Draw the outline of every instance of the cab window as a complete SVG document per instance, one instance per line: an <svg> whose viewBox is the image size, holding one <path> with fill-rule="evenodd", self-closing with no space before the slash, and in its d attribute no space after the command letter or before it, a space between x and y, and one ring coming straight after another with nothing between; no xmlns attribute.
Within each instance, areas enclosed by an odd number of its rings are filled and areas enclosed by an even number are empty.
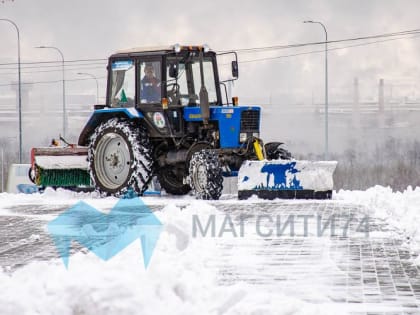
<svg viewBox="0 0 420 315"><path fill-rule="evenodd" d="M215 83L214 73L213 68L213 64L211 60L203 60L203 68L204 80L205 86L207 90L210 104L217 104L217 97ZM192 69L195 89L198 93L200 90L201 84L200 65L199 61L197 61L192 64ZM198 104L200 101L198 99Z"/></svg>
<svg viewBox="0 0 420 315"><path fill-rule="evenodd" d="M111 63L111 86L110 97L111 107L130 107L134 106L135 92L135 69L133 60L118 60Z"/></svg>
<svg viewBox="0 0 420 315"><path fill-rule="evenodd" d="M173 58L168 58L167 72L167 96L170 105L183 105L196 106L200 104L201 75L200 66L200 61L198 56L191 56L193 57L179 59ZM203 63L203 71L204 83L208 93L210 104L217 104L217 95L213 65L211 58L204 58Z"/></svg>

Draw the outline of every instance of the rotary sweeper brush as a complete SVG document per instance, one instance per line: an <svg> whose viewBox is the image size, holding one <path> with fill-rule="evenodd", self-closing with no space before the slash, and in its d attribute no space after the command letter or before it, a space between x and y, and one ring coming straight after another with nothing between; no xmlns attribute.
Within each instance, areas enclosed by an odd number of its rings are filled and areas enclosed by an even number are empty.
<svg viewBox="0 0 420 315"><path fill-rule="evenodd" d="M33 148L31 151L31 168L29 172L29 176L32 182L38 186L51 187L67 187L90 186L90 178L88 170L87 155L87 147L67 146L69 147L55 147Z"/></svg>
<svg viewBox="0 0 420 315"><path fill-rule="evenodd" d="M337 162L294 161L280 142L263 143L260 137L261 108L257 106L238 106L238 99L234 96L230 102L224 80L220 82L217 65L217 55L231 56L232 81L238 79L238 65L236 52L217 54L206 46L175 46L140 49L138 48L118 52L109 58L106 105L95 105L94 111L80 135L78 144L62 148L36 148L32 150L32 167L31 176L36 185L58 187L91 186L102 194L120 196L132 191L140 195L146 190L153 176L157 176L160 185L168 194L183 195L191 191L200 199L219 199L223 186L223 176L238 176L238 194L241 199L254 195L264 198L330 198L333 186L332 176Z"/></svg>

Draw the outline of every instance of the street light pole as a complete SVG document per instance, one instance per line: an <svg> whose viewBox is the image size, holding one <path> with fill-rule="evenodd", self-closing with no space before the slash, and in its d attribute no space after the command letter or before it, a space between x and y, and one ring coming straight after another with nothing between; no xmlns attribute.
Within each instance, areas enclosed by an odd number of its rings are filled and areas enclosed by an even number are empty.
<svg viewBox="0 0 420 315"><path fill-rule="evenodd" d="M96 76L92 74L83 72L76 73L79 75L84 75L89 76L95 80L96 84L96 104L99 104L99 93L98 80Z"/></svg>
<svg viewBox="0 0 420 315"><path fill-rule="evenodd" d="M1 161L2 159L1 166L2 175L1 182L1 192L4 192L4 150L5 149L1 148Z"/></svg>
<svg viewBox="0 0 420 315"><path fill-rule="evenodd" d="M60 49L56 48L58 47L50 46L39 46L34 48L44 48L53 49L57 51L58 51L61 56L62 60L62 78L63 98L63 138L66 138L67 121L66 116L66 111L65 92L65 75L64 60L64 56Z"/></svg>
<svg viewBox="0 0 420 315"><path fill-rule="evenodd" d="M23 148L22 141L22 113L21 92L21 70L20 49L20 34L18 26L11 20L7 19L0 19L0 21L5 21L11 23L15 28L17 32L18 52L18 107L19 135L19 163L22 164L22 146Z"/></svg>
<svg viewBox="0 0 420 315"><path fill-rule="evenodd" d="M328 144L328 91L328 49L327 45L328 41L328 34L326 28L324 24L318 21L314 21L310 20L309 21L305 21L302 23L310 23L319 24L323 27L325 34L325 160L328 160L329 153Z"/></svg>

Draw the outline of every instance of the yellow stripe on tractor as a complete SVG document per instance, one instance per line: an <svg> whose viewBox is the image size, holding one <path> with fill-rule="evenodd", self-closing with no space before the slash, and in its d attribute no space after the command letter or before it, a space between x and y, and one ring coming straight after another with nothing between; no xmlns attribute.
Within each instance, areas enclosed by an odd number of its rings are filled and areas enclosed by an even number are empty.
<svg viewBox="0 0 420 315"><path fill-rule="evenodd" d="M257 157L260 161L265 159L262 149L262 147L259 140L257 139L255 139L253 143L254 149L255 152Z"/></svg>

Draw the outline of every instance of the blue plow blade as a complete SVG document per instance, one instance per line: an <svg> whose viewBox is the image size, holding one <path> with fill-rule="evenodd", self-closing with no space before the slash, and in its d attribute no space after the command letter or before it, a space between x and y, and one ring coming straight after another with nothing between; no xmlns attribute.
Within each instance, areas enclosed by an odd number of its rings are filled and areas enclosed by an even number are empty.
<svg viewBox="0 0 420 315"><path fill-rule="evenodd" d="M238 199L246 199L254 195L260 198L267 199L283 198L284 199L331 199L333 187L333 174L337 165L336 161L273 160L272 160L265 160L261 161L245 161L240 168L238 175Z"/></svg>

